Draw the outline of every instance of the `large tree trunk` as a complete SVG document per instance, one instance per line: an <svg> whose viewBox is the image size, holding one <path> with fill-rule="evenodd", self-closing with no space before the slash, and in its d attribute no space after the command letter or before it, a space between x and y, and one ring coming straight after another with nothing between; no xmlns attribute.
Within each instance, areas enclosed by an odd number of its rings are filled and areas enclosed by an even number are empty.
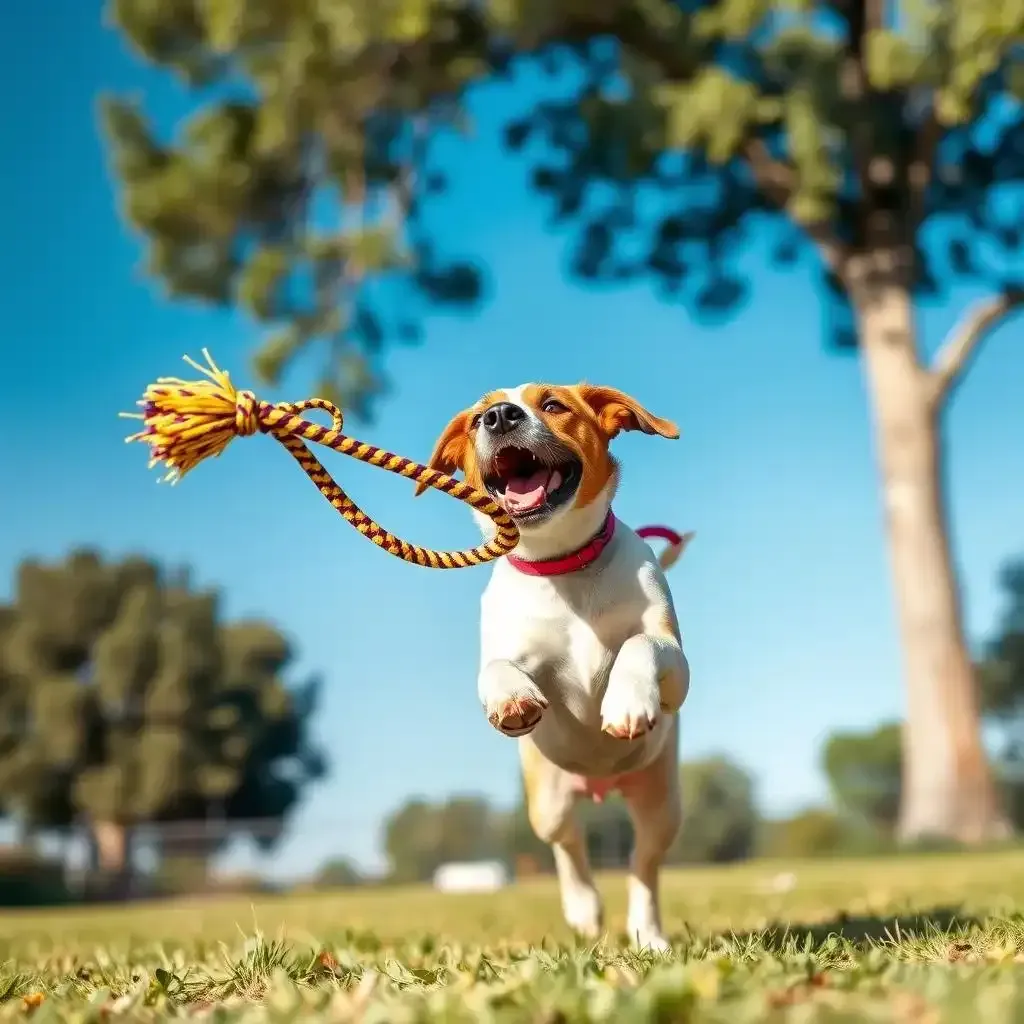
<svg viewBox="0 0 1024 1024"><path fill-rule="evenodd" d="M861 346L873 417L875 441L880 468L890 560L904 660L907 700L903 747L903 788L898 834L903 841L932 837L976 843L1006 836L1010 830L1000 808L990 768L982 743L974 670L965 639L958 584L952 562L944 499L940 410L932 400L928 374L918 359L911 297L904 285L888 280L854 290Z"/></svg>

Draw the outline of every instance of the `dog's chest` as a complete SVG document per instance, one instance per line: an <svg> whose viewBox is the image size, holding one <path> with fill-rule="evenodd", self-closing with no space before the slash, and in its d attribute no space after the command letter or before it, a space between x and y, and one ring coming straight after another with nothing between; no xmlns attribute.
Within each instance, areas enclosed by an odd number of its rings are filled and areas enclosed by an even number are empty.
<svg viewBox="0 0 1024 1024"><path fill-rule="evenodd" d="M583 713L581 701L590 706L603 693L612 664L623 642L639 629L644 603L641 592L621 585L620 573L607 572L599 574L583 574L554 581L525 578L503 580L485 612L491 634L499 621L503 621L502 654L522 667L550 697Z"/></svg>

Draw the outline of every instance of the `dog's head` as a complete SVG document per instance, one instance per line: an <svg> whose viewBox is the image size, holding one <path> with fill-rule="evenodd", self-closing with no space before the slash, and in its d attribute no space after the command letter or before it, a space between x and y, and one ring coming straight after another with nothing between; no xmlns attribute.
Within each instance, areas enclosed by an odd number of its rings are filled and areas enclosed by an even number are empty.
<svg viewBox="0 0 1024 1024"><path fill-rule="evenodd" d="M490 392L451 420L437 442L428 465L449 475L461 470L467 483L492 495L514 519L524 537L543 532L574 513L610 503L617 477L617 465L609 450L609 442L621 431L633 430L674 439L680 435L676 425L651 413L637 401L618 389L588 385L564 386L529 384L515 388Z"/></svg>

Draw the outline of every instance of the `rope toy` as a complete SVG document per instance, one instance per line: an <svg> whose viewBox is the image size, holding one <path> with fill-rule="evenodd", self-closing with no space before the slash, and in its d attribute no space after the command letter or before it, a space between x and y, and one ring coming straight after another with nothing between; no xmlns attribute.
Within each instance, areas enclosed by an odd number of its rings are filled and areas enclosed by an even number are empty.
<svg viewBox="0 0 1024 1024"><path fill-rule="evenodd" d="M205 349L206 368L185 355L185 361L207 379L191 382L163 377L147 388L139 402L142 412L120 414L143 422L143 429L125 439L129 442L140 441L150 446L150 467L161 465L168 470L163 480L175 483L204 460L221 454L234 437L265 433L275 438L285 447L319 491L347 522L379 547L404 561L432 568L460 568L486 563L506 554L517 546L520 534L512 519L489 495L436 470L344 435L342 413L334 404L319 398L296 403L260 402L251 391L236 391L227 372L218 369ZM494 539L472 548L455 551L434 550L410 543L390 532L366 515L335 481L304 442L310 441L448 494L492 519L497 531ZM320 425L300 415L311 410L325 411L331 418L331 427Z"/></svg>

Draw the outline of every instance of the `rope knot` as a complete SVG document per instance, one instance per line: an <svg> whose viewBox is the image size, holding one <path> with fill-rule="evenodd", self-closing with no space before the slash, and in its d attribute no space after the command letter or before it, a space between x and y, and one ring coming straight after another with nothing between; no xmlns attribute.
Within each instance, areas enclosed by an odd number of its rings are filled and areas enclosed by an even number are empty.
<svg viewBox="0 0 1024 1024"><path fill-rule="evenodd" d="M186 381L175 378L162 378L147 388L139 405L143 411L133 417L142 420L143 429L127 439L141 441L149 446L152 464L162 465L167 471L166 479L176 481L202 461L219 455L235 436L251 436L261 430L260 404L251 391L236 391L227 373L218 369L204 349L207 362L205 368L186 357L186 361L205 376L203 380Z"/></svg>
<svg viewBox="0 0 1024 1024"><path fill-rule="evenodd" d="M174 483L202 462L220 455L235 437L266 433L281 442L326 500L358 531L389 553L408 562L436 568L455 568L478 564L500 557L515 547L519 536L515 523L489 495L434 469L344 435L342 412L328 400L316 398L297 403L260 403L251 391L236 390L228 374L218 368L204 349L205 367L186 356L184 360L204 378L191 381L170 377L160 378L148 387L137 404L142 411L125 415L141 421L141 429L126 439L150 447L150 464L165 469L164 479ZM496 538L466 551L437 551L408 543L381 527L353 502L307 447L307 442L318 443L363 462L448 494L489 516L497 528ZM301 416L314 409L329 414L333 423L329 429Z"/></svg>
<svg viewBox="0 0 1024 1024"><path fill-rule="evenodd" d="M235 397L235 432L240 437L252 436L260 430L259 410L259 403L254 393L247 390L238 391Z"/></svg>

